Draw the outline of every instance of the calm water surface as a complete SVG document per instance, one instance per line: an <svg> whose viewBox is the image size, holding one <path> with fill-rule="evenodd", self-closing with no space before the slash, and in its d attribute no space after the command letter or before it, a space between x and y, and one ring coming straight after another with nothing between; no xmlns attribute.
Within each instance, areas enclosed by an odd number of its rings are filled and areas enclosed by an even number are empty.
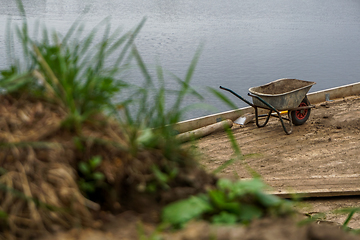
<svg viewBox="0 0 360 240"><path fill-rule="evenodd" d="M316 0L312 1L296 0L225 0L221 1L197 0L86 0L23 0L29 22L33 24L37 18L61 32L65 32L69 27L86 8L91 7L83 19L87 26L92 27L106 17L111 16L112 26L122 26L127 30L139 23L143 17L147 16L147 21L136 42L140 52L150 66L159 61L165 69L183 77L196 49L201 43L205 44L192 84L205 97L205 101L217 107L217 112L230 109L206 91L206 86L217 88L222 84L245 96L249 87L261 85L280 78L295 78L318 82L310 91L314 91L360 81L360 0ZM0 0L0 69L8 66L5 54L5 31L6 21L10 16L15 22L20 20L15 1ZM211 112L197 111L190 114L185 118L197 117ZM228 94L241 108L246 105ZM186 103L192 103L194 99L188 98ZM132 81L139 81L136 76Z"/></svg>

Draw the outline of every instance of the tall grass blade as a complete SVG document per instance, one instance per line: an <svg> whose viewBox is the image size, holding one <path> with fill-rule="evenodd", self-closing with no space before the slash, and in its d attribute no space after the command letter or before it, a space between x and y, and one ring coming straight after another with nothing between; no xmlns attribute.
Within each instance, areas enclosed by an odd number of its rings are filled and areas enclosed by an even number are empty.
<svg viewBox="0 0 360 240"><path fill-rule="evenodd" d="M242 165L244 166L246 170L250 173L253 178L261 178L261 175L258 173L245 162L245 159L237 142L230 128L227 128L226 131L232 147L235 153L235 158L231 159L223 164L213 171L213 173L217 173L221 171L233 163L238 160L240 160Z"/></svg>
<svg viewBox="0 0 360 240"><path fill-rule="evenodd" d="M19 12L21 13L22 17L26 17L26 13L22 2L21 0L16 0L16 1L18 8Z"/></svg>
<svg viewBox="0 0 360 240"><path fill-rule="evenodd" d="M215 89L210 87L207 88L207 89L218 98L222 100L225 103L231 108L233 109L237 109L238 107L227 97L222 93Z"/></svg>
<svg viewBox="0 0 360 240"><path fill-rule="evenodd" d="M189 88L189 84L193 75L194 71L200 56L203 46L204 45L200 45L196 51L194 56L188 69L184 82L186 84L183 84L179 94L173 107L174 110L177 111L181 105L183 99Z"/></svg>
<svg viewBox="0 0 360 240"><path fill-rule="evenodd" d="M17 91L27 85L28 85L31 80L31 75L27 73L23 73L25 74L17 75L19 74L14 74L11 76L6 78L0 79L0 88L5 90L7 94L8 93L11 93Z"/></svg>
<svg viewBox="0 0 360 240"><path fill-rule="evenodd" d="M49 39L48 36L49 36L47 28L45 26L43 27L42 38L43 40L41 45L47 46L50 45Z"/></svg>
<svg viewBox="0 0 360 240"><path fill-rule="evenodd" d="M37 39L38 37L40 27L40 23L38 19L37 19L35 23L35 27L33 31L33 35L34 39Z"/></svg>
<svg viewBox="0 0 360 240"><path fill-rule="evenodd" d="M116 60L114 65L117 66L118 66L122 63L124 59L126 54L131 47L134 41L134 40L142 28L146 21L146 18L143 18L139 24L137 26L133 32L131 32L130 36L127 42L121 52L117 60Z"/></svg>
<svg viewBox="0 0 360 240"><path fill-rule="evenodd" d="M146 87L147 87L154 84L153 83L151 76L148 71L145 64L140 55L135 45L133 45L132 49L132 53L134 56L141 72L143 75L145 79L145 83Z"/></svg>
<svg viewBox="0 0 360 240"><path fill-rule="evenodd" d="M15 45L14 40L14 36L12 30L11 32L12 22L10 18L8 18L6 28L6 37L5 44L6 48L7 60L9 63L9 65L14 65L15 58L15 54L14 45Z"/></svg>
<svg viewBox="0 0 360 240"><path fill-rule="evenodd" d="M75 30L79 28L81 21L81 19L84 17L82 16L81 16L77 18L71 26L67 32L65 36L62 41L63 46L64 45L67 45L69 40L70 40L71 36L75 33Z"/></svg>
<svg viewBox="0 0 360 240"><path fill-rule="evenodd" d="M50 81L49 83L50 89L49 87L50 92L56 94L61 100L64 96L65 92L59 81L47 62L45 60L43 56L37 46L34 43L33 48L33 49L35 53L39 64L43 69L45 74L46 74Z"/></svg>
<svg viewBox="0 0 360 240"><path fill-rule="evenodd" d="M125 43L125 41L129 38L130 34L128 33L125 34L117 40L112 45L109 49L107 49L106 55L109 55L118 49L121 45ZM121 30L119 27L116 31L116 34L118 34L122 31ZM114 36L109 39L114 39L116 38L115 34Z"/></svg>
<svg viewBox="0 0 360 240"><path fill-rule="evenodd" d="M204 44L201 44L197 49L189 67L189 68L186 74L185 81L188 85L189 84L192 78L194 72L202 51L204 46Z"/></svg>
<svg viewBox="0 0 360 240"><path fill-rule="evenodd" d="M192 95L196 97L200 100L202 100L204 99L202 95L198 93L195 89L191 87L191 85L187 83L174 74L171 73L171 74L173 77L178 83L181 87L181 89L187 89L187 93ZM178 94L183 90L177 90Z"/></svg>

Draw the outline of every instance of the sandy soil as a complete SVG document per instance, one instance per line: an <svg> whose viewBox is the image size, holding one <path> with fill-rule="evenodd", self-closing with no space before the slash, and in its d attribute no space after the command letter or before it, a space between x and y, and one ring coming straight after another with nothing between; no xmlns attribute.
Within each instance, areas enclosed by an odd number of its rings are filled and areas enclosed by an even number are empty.
<svg viewBox="0 0 360 240"><path fill-rule="evenodd" d="M304 125L294 126L292 135L286 135L282 128L279 120L275 118L270 119L269 123L263 128L257 128L254 122L249 123L244 127L234 124L232 131L239 146L245 158L244 162L260 174L267 183L274 188L274 192L281 193L290 189L294 192L328 192L337 195L346 192L359 195L360 191L358 182L360 175L359 147L360 139L360 97L352 97L317 105L312 111L309 119ZM200 139L195 146L202 155L201 164L209 171L215 170L233 157L233 150L225 132L219 132ZM317 212L328 212L328 219L340 222L345 221L345 216L337 216L329 211L342 207L360 206L360 197L344 198L308 200L313 206L301 207L302 211ZM247 178L251 176L244 167L243 162L238 161L223 169L218 175L222 177L235 178ZM355 216L350 226L360 228L360 217Z"/></svg>
<svg viewBox="0 0 360 240"><path fill-rule="evenodd" d="M290 190L301 191L312 190L319 192L337 193L348 190L353 192L360 191L356 183L358 179L360 167L358 162L360 131L360 97L354 97L316 106L312 111L311 117L303 126L294 127L292 135L286 135L277 119L272 119L266 127L258 129L253 122L242 128L237 125L232 127L232 131L245 157L244 162L260 174L267 183L272 186L275 193L281 193ZM203 222L193 222L180 232L162 233L162 239L217 239L280 240L295 239L304 240L317 239L321 240L338 239L359 239L360 237L346 234L337 227L345 221L346 216L334 214L333 210L346 207L360 206L360 197L343 197L333 198L311 198L300 202L294 207L302 213L312 215L323 211L326 215L319 219L318 224L306 225L302 227L297 227L297 220L291 219L262 219L254 222L247 228L238 225L232 226L213 226ZM142 216L133 212L125 212L117 216L105 215L101 218L105 221L102 230L88 229L75 229L69 232L46 236L42 239L82 239L87 240L112 239L157 239L156 226L142 221ZM221 166L234 156L230 143L225 133L219 132L203 138L197 141L194 146L201 157L201 163L207 171L211 172ZM238 161L218 172L218 176L239 179L250 177L242 162ZM360 216L355 214L349 226L353 228L360 228ZM305 217L300 214L300 218Z"/></svg>

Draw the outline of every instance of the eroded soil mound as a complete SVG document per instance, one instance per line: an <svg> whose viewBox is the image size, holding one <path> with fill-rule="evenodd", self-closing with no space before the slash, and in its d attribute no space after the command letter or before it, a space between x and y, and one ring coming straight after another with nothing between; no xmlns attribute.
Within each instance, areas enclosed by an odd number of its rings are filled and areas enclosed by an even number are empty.
<svg viewBox="0 0 360 240"><path fill-rule="evenodd" d="M114 214L130 209L136 212L154 212L146 216L153 216L149 221L158 222L158 211L164 204L204 191L205 187L215 183L215 178L207 174L197 166L187 151L179 149L175 152L170 152L175 156L177 161L169 160L166 151L159 146L155 146L151 149L141 148L134 149L135 145L131 145L129 133L136 134L136 130L128 126L122 126L116 122L101 116L96 116L90 121L83 124L79 132L70 131L64 123L68 114L62 107L23 95L19 96L2 96L0 100L0 144L1 148L0 157L1 176L0 209L3 216L1 234L5 239L16 238L26 239L37 236L42 233L70 229L74 227L98 227L102 225L101 212L110 211ZM89 160L96 156L101 157L101 163L92 170L90 177L85 176L79 169L80 163L89 164ZM79 187L80 180L94 185L92 191L87 192ZM159 175L163 176L170 169L177 169L170 179L159 179ZM95 180L94 173L100 173L105 177L100 179L101 184L97 185L91 181Z"/></svg>
<svg viewBox="0 0 360 240"><path fill-rule="evenodd" d="M199 168L189 151L179 148L165 149L161 142L150 149L131 144L131 134L137 134L136 130L129 126L123 126L102 116L96 116L90 121L83 124L80 132L71 131L64 123L68 114L62 107L41 100L37 100L24 96L2 96L0 100L0 134L1 144L0 159L1 173L0 177L1 189L0 204L2 216L1 239L23 239L38 238L41 234L48 233L47 239L138 239L142 236L150 236L156 232L160 209L170 202L203 192L208 188L214 186L216 179ZM225 226L216 226L203 222L195 222L188 224L184 230L174 233L158 233L165 239L249 239L267 239L271 240L294 239L302 240L355 239L355 237L344 232L337 227L307 225L299 228L294 220L280 219L264 219L254 222L247 228L241 225ZM87 192L81 189L80 180L90 181L79 169L80 163L86 163L95 156L101 156L101 164L92 170L105 175L101 185L95 187L95 192ZM172 174L170 169L176 169L176 173Z"/></svg>

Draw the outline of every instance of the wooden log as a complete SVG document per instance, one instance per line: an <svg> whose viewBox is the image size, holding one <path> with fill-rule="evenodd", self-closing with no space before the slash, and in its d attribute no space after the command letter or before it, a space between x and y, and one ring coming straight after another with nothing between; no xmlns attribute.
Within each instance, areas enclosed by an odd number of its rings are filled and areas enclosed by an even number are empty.
<svg viewBox="0 0 360 240"><path fill-rule="evenodd" d="M232 120L228 119L220 122L209 125L198 129L180 134L179 134L175 137L182 142L184 142L195 139L203 137L215 132L225 130L226 128L230 128L234 125L233 124Z"/></svg>

